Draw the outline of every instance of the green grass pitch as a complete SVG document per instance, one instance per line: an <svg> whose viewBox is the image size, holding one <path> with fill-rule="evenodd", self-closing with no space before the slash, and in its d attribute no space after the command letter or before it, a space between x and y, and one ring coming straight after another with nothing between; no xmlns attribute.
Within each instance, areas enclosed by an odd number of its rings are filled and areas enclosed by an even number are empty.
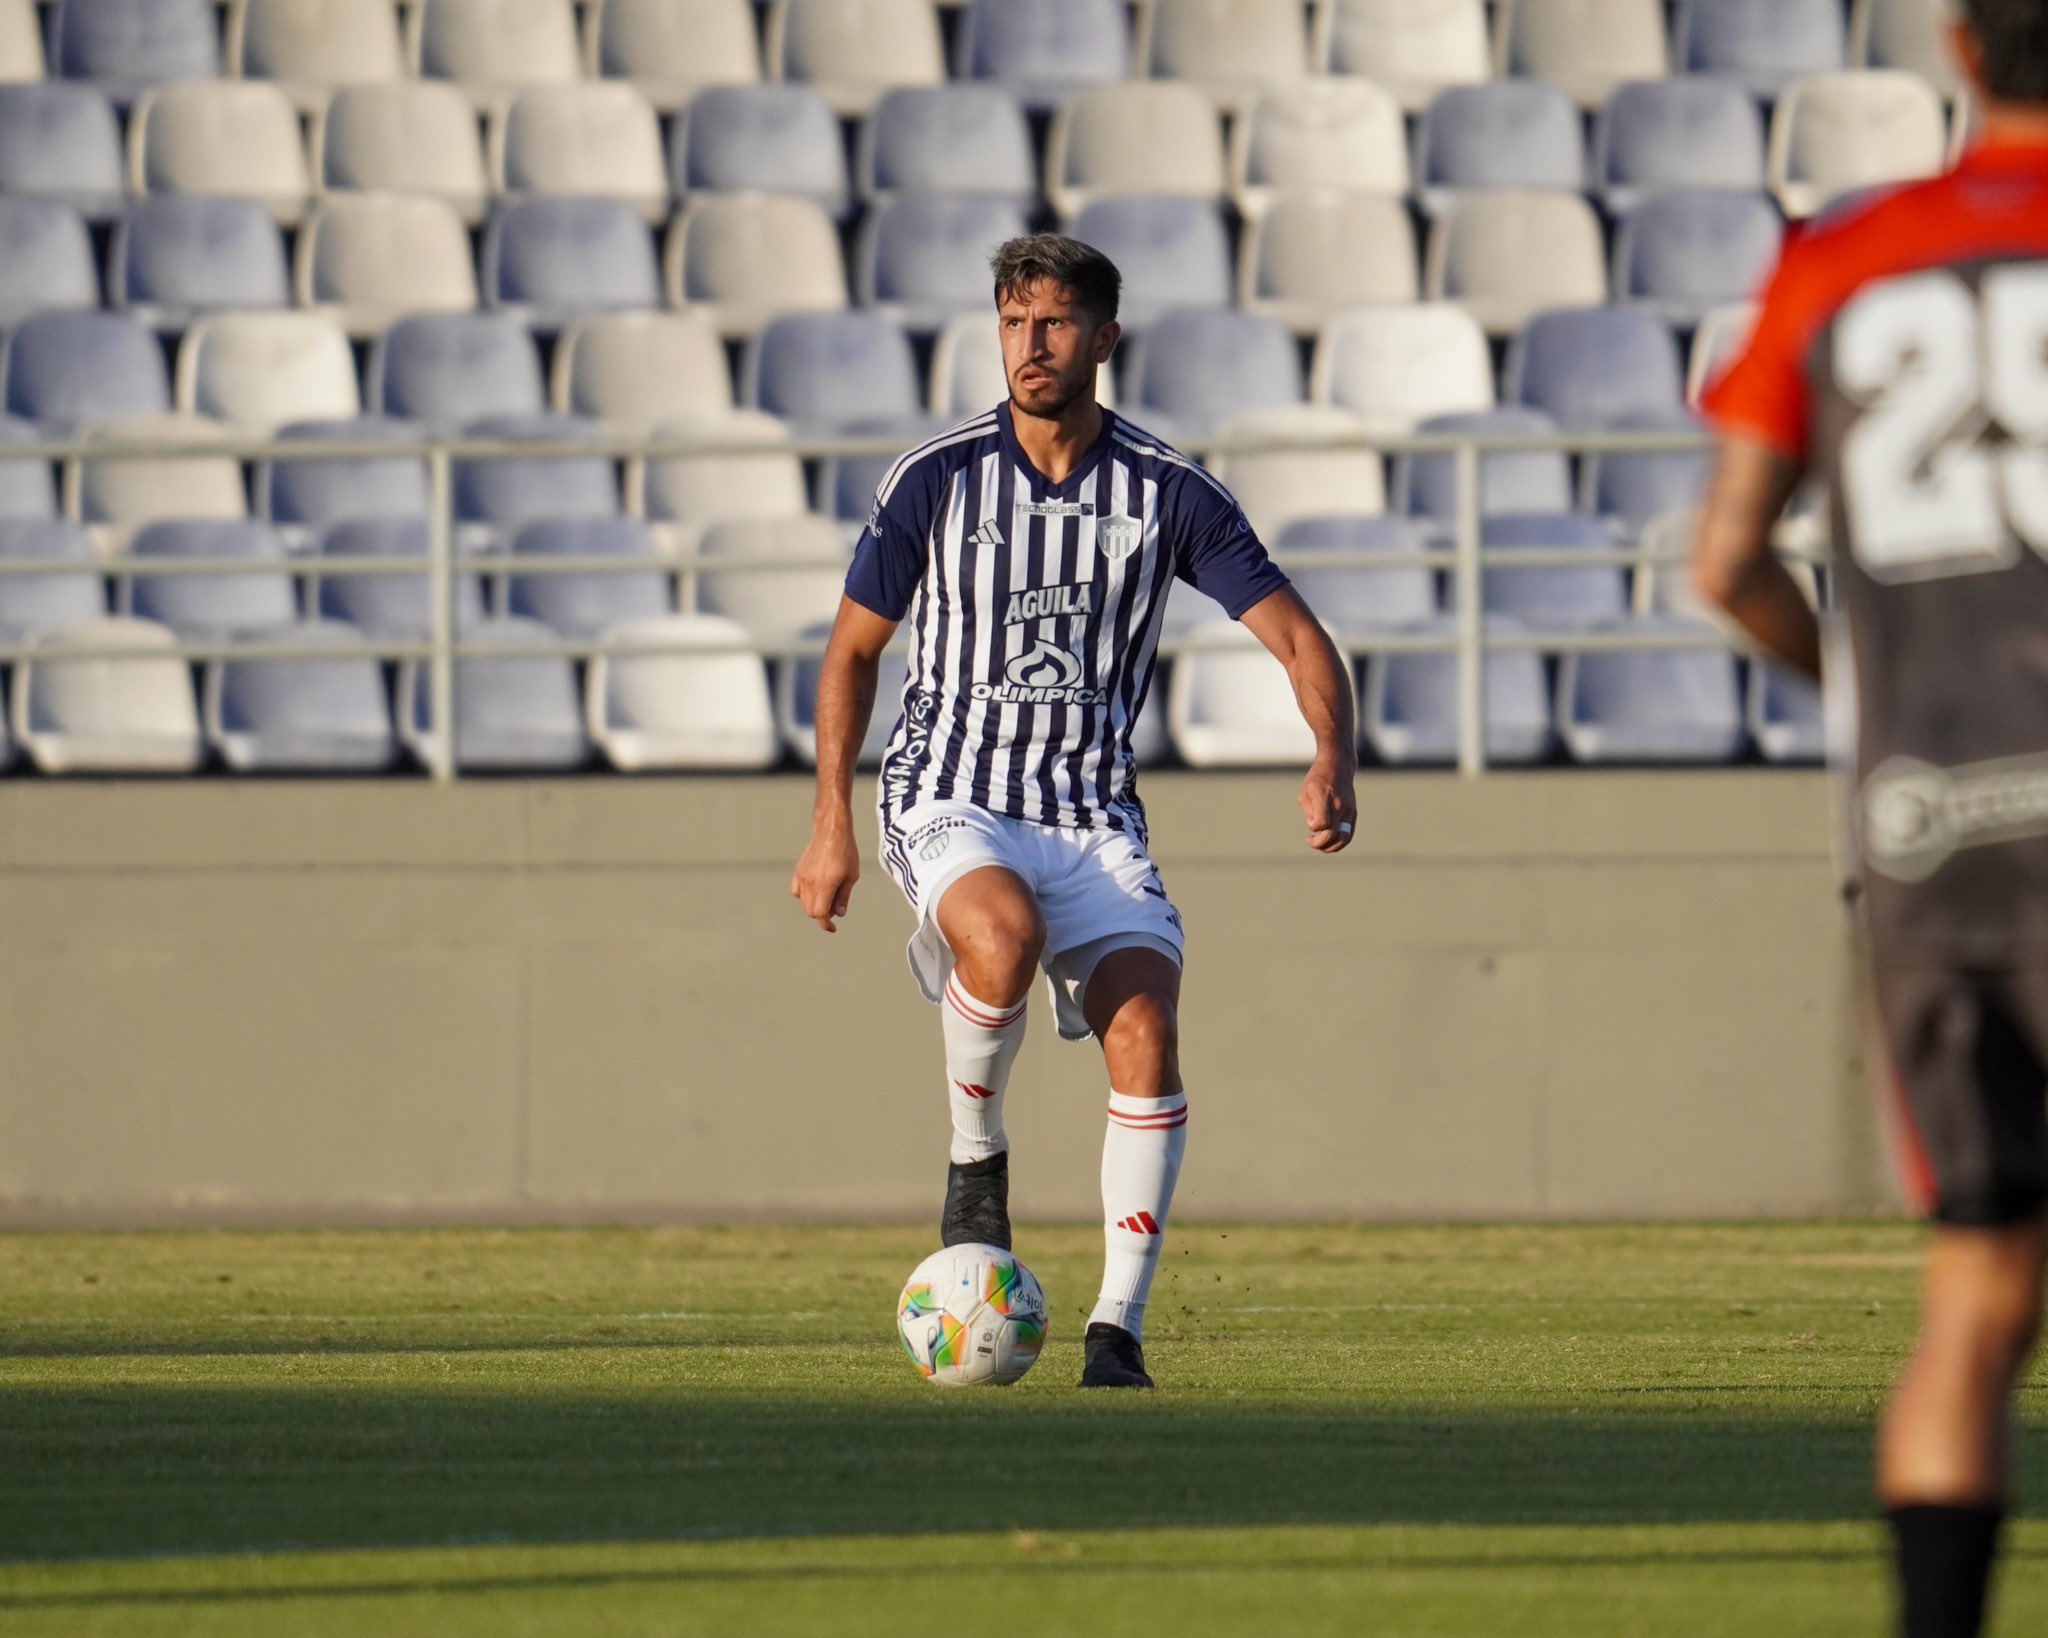
<svg viewBox="0 0 2048 1638"><path fill-rule="evenodd" d="M0 1633L117 1635L899 1634L903 1631L1565 1638L1876 1635L1885 1631L1885 1567L1867 1499L1869 1424L1910 1338L1919 1234L1902 1224L1626 1227L1176 1228L1149 1329L1157 1395L1081 1396L1073 1386L1100 1240L1088 1229L1026 1227L1019 1244L1052 1299L1054 1336L1037 1370L1015 1390L944 1394L918 1380L893 1338L892 1304L900 1279L931 1246L926 1229L848 1229L0 1236ZM1997 1632L2048 1631L2048 1523L2018 1523ZM2048 1494L2048 1429L2026 1441L2026 1493Z"/></svg>

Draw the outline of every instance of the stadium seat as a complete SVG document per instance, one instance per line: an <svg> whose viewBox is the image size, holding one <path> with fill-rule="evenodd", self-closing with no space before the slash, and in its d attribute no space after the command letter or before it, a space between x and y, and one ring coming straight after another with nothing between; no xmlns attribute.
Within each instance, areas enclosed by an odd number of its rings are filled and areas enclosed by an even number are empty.
<svg viewBox="0 0 2048 1638"><path fill-rule="evenodd" d="M90 234L83 217L72 207L57 200L0 196L0 327L11 327L37 312L96 309L100 300L100 287Z"/></svg>
<svg viewBox="0 0 2048 1638"><path fill-rule="evenodd" d="M451 85L409 82L344 87L337 91L316 122L313 143L319 188L326 197L376 192L422 195L450 204L470 225L484 220L490 192L477 114L467 99Z"/></svg>
<svg viewBox="0 0 2048 1638"><path fill-rule="evenodd" d="M903 452L945 432L956 423L934 418L923 418L913 422L896 420L847 428L848 434L888 436L896 445L890 454L827 458L819 462L814 492L817 498L816 510L854 526L850 538L855 538L871 514L878 489L900 459Z"/></svg>
<svg viewBox="0 0 2048 1638"><path fill-rule="evenodd" d="M169 410L171 402L165 359L153 333L129 315L103 312L46 312L28 317L9 333L0 370L4 370L6 413L53 426L75 426L117 417L159 414Z"/></svg>
<svg viewBox="0 0 2048 1638"><path fill-rule="evenodd" d="M180 332L207 314L225 310L282 308L291 304L291 288L283 235L268 211L254 200L173 196L138 201L117 224L110 249L108 286L112 304L161 332Z"/></svg>
<svg viewBox="0 0 2048 1638"><path fill-rule="evenodd" d="M1262 216L1247 225L1241 245L1237 296L1242 306L1280 320L1302 335L1313 335L1345 308L1414 302L1419 294L1419 255L1407 206L1397 197L1317 189L1279 191Z"/></svg>
<svg viewBox="0 0 2048 1638"><path fill-rule="evenodd" d="M777 726L784 744L807 767L817 766L816 701L822 662L814 658L798 658L775 667L774 695ZM880 766L901 714L901 701L907 675L907 653L892 647L881 655L874 703L864 738L857 752L857 765L865 770ZM818 624L803 632L804 640L822 642L830 635L830 624Z"/></svg>
<svg viewBox="0 0 2048 1638"><path fill-rule="evenodd" d="M201 714L206 738L228 768L238 772L375 772L389 767L399 754L382 669L376 658L345 651L361 646L364 634L348 625L316 618L266 634L266 641L304 649L303 658L215 660L206 667L201 690Z"/></svg>
<svg viewBox="0 0 2048 1638"><path fill-rule="evenodd" d="M43 518L56 516L59 509L53 469L46 461L6 457L0 453L0 518L26 517ZM0 452L7 446L33 443L47 436L32 424L15 418L0 416Z"/></svg>
<svg viewBox="0 0 2048 1638"><path fill-rule="evenodd" d="M376 637L401 641L425 639L432 633L432 588L427 574L396 572L388 574L315 575L316 589L309 598L322 618L345 621ZM336 521L320 538L320 558L344 562L349 559L405 557L426 560L430 554L430 524L425 517L367 515ZM468 632L485 618L482 577L474 572L454 576L452 617L455 631Z"/></svg>
<svg viewBox="0 0 2048 1638"><path fill-rule="evenodd" d="M599 655L592 660L587 685L588 729L609 762L622 773L652 769L763 769L779 761L781 749L763 664L748 650L746 632L731 622L702 616L672 616L623 624L609 634L616 642L672 645L685 653Z"/></svg>
<svg viewBox="0 0 2048 1638"><path fill-rule="evenodd" d="M1632 528L1643 528L1659 517L1693 508L1703 496L1711 467L1711 454L1704 449L1689 452L1592 454L1585 457L1583 487L1587 508L1600 516L1618 519ZM1608 425L1608 430L1622 431L1702 433L1702 425L1683 409L1618 415Z"/></svg>
<svg viewBox="0 0 2048 1638"><path fill-rule="evenodd" d="M1948 0L1853 0L1848 61L1855 67L1906 70L1920 75L1945 99L1953 101L1963 93L1964 85L1945 38L1945 25L1953 11Z"/></svg>
<svg viewBox="0 0 2048 1638"><path fill-rule="evenodd" d="M1415 184L1423 204L1432 214L1443 215L1463 192L1478 189L1545 189L1576 193L1583 187L1586 173L1581 116L1574 103L1559 90L1540 81L1524 79L1445 88L1429 102L1418 122L1415 150Z"/></svg>
<svg viewBox="0 0 2048 1638"><path fill-rule="evenodd" d="M572 661L557 657L485 652L458 659L453 670L456 764L464 769L530 772L575 770L589 762L590 750ZM432 765L439 756L440 737L432 720L431 667L419 661L406 661L400 668L397 689L400 741L422 762ZM538 621L502 617L477 621L462 632L465 641L482 647L509 649L561 641Z"/></svg>
<svg viewBox="0 0 2048 1638"><path fill-rule="evenodd" d="M948 423L983 412L1009 396L998 328L991 314L975 314L954 318L938 335L931 357L929 399L933 415ZM1097 372L1096 400L1104 408L1114 408L1117 402L1113 363L1105 363Z"/></svg>
<svg viewBox="0 0 2048 1638"><path fill-rule="evenodd" d="M749 405L784 419L800 432L825 433L865 422L917 419L923 411L913 351L902 330L876 314L856 311L830 314L791 314L770 321L750 343L742 360L742 400Z"/></svg>
<svg viewBox="0 0 2048 1638"><path fill-rule="evenodd" d="M1313 79L1261 97L1245 116L1233 122L1228 183L1231 199L1249 220L1262 216L1276 196L1291 190L1337 190L1398 196L1408 191L1410 172L1408 148L1400 105L1388 90L1367 80Z"/></svg>
<svg viewBox="0 0 2048 1638"><path fill-rule="evenodd" d="M1745 726L1763 759L1774 764L1814 764L1826 760L1827 738L1822 692L1805 678L1769 660L1756 659L1749 666L1745 700Z"/></svg>
<svg viewBox="0 0 2048 1638"><path fill-rule="evenodd" d="M1650 649L1568 654L1561 661L1558 682L1558 727L1568 753L1578 763L1721 764L1737 759L1745 742L1744 713L1737 660L1726 651ZM1688 621L1639 620L1616 628L1645 635L1696 633L1704 629Z"/></svg>
<svg viewBox="0 0 2048 1638"><path fill-rule="evenodd" d="M1628 593L1621 569L1599 566L1518 568L1491 564L1482 571L1482 607L1488 615L1503 616L1530 630L1581 631L1623 619L1628 611ZM1612 550L1616 544L1611 534L1596 520L1569 513L1550 514L1515 511L1485 518L1481 545L1486 552Z"/></svg>
<svg viewBox="0 0 2048 1638"><path fill-rule="evenodd" d="M581 56L571 0L419 0L411 9L410 56L418 77L453 81L481 107L501 106L513 95L529 86L573 81L581 76Z"/></svg>
<svg viewBox="0 0 2048 1638"><path fill-rule="evenodd" d="M1034 111L1049 110L1083 87L1128 79L1132 55L1127 8L1117 0L968 0L961 14L956 51L957 77L963 80L994 80L1006 86Z"/></svg>
<svg viewBox="0 0 2048 1638"><path fill-rule="evenodd" d="M103 618L108 613L105 583L96 570L97 552L89 535L79 524L55 518L0 516L0 562L15 563L30 560L75 565L71 570L32 575L16 574L0 576L0 642L19 643L37 631Z"/></svg>
<svg viewBox="0 0 2048 1638"><path fill-rule="evenodd" d="M1164 314L1135 341L1124 367L1123 398L1133 418L1148 426L1161 418L1184 436L1202 439L1234 413L1300 404L1303 394L1300 362L1293 336L1276 318L1225 307L1221 309L1177 309Z"/></svg>
<svg viewBox="0 0 2048 1638"><path fill-rule="evenodd" d="M117 119L107 99L88 86L50 84L0 84L0 193L61 200L97 221L117 216L126 202L126 177Z"/></svg>
<svg viewBox="0 0 2048 1638"><path fill-rule="evenodd" d="M1491 335L1508 336L1545 308L1602 304L1607 297L1605 244L1599 220L1582 198L1562 193L1506 191L1463 194L1432 231L1427 253L1424 288L1430 299L1453 301L1465 307Z"/></svg>
<svg viewBox="0 0 2048 1638"><path fill-rule="evenodd" d="M49 72L66 79L91 81L117 101L129 101L151 86L168 82L214 78L220 71L217 9L212 0L55 0L49 20Z"/></svg>
<svg viewBox="0 0 2048 1638"><path fill-rule="evenodd" d="M482 244L483 294L488 306L513 313L537 330L556 331L597 312L653 309L661 304L662 284L653 237L632 205L607 198L543 198L505 205L493 217Z"/></svg>
<svg viewBox="0 0 2048 1638"><path fill-rule="evenodd" d="M1208 464L1219 480L1229 487L1255 529L1269 545L1288 525L1301 518L1380 514L1385 508L1385 477L1380 456L1366 448L1314 448L1362 436L1364 424L1346 411L1320 405L1292 404L1230 415L1214 429L1221 439L1286 439L1303 447L1257 453L1212 456Z"/></svg>
<svg viewBox="0 0 2048 1638"><path fill-rule="evenodd" d="M224 421L248 432L268 433L287 422L352 417L362 409L354 357L345 331L322 315L303 312L228 312L207 318L188 332L179 352L175 394L179 409Z"/></svg>
<svg viewBox="0 0 2048 1638"><path fill-rule="evenodd" d="M1570 429L1596 429L1627 413L1676 411L1683 401L1683 365L1674 335L1661 320L1636 308L1580 308L1553 310L1537 315L1510 343L1504 373L1504 392L1508 400L1543 410L1557 425Z"/></svg>
<svg viewBox="0 0 2048 1638"><path fill-rule="evenodd" d="M598 0L588 33L588 65L593 76L630 79L638 91L663 113L673 113L705 86L756 83L762 72L754 9L749 0L695 0L680 6L672 0Z"/></svg>
<svg viewBox="0 0 2048 1638"><path fill-rule="evenodd" d="M1325 626L1343 637L1427 624L1437 619L1440 611L1434 570L1424 564L1400 564L1379 568L1317 568L1294 564L1285 572ZM1273 550L1284 553L1417 553L1431 544L1424 530L1411 520L1388 516L1303 515L1270 539Z"/></svg>
<svg viewBox="0 0 2048 1638"><path fill-rule="evenodd" d="M537 619L565 637L593 637L621 622L674 613L674 600L668 574L652 566L645 573L510 573L505 582L504 609L512 615ZM654 539L645 523L626 517L545 518L525 525L512 538L510 549L515 566L521 558L644 557L653 565L658 557Z"/></svg>
<svg viewBox="0 0 2048 1638"><path fill-rule="evenodd" d="M1127 332L1137 332L1163 312L1177 307L1218 307L1230 304L1233 284L1226 233L1217 207L1208 201L1173 197L1100 198L1082 211L1069 229L1073 236L1099 249L1117 265L1123 278L1120 318Z"/></svg>
<svg viewBox="0 0 2048 1638"><path fill-rule="evenodd" d="M1451 653L1402 653L1372 657L1367 666L1362 715L1363 738L1381 762L1393 766L1450 765L1458 756L1459 684L1457 658ZM1531 650L1489 652L1484 665L1484 752L1490 765L1525 765L1543 761L1553 753L1556 741L1542 655ZM1489 633L1512 634L1512 622L1488 621ZM1452 629L1447 622L1436 628L1446 634Z"/></svg>
<svg viewBox="0 0 2048 1638"><path fill-rule="evenodd" d="M1563 452L1526 450L1489 452L1480 456L1481 515L1566 512L1572 505L1569 463ZM1457 466L1454 454L1397 455L1393 467L1394 508L1411 516L1435 520L1446 531L1457 517ZM1536 436L1555 433L1556 425L1541 413L1524 407L1509 407L1433 416L1416 424L1417 433L1487 436Z"/></svg>
<svg viewBox="0 0 2048 1638"><path fill-rule="evenodd" d="M1773 97L1802 75L1841 67L1845 60L1845 26L1843 0L1678 0L1674 23L1674 66L1679 72L1716 75L1739 81L1760 97Z"/></svg>
<svg viewBox="0 0 2048 1638"><path fill-rule="evenodd" d="M390 0L239 0L230 11L227 59L232 72L244 79L274 81L302 110L317 111L340 86L396 82L405 75L405 59L395 9Z"/></svg>
<svg viewBox="0 0 2048 1638"><path fill-rule="evenodd" d="M1165 82L1138 83L1081 90L1059 107L1051 124L1046 155L1046 193L1056 212L1071 219L1093 201L1111 195L1172 196L1207 201L1221 198L1226 184L1224 149L1216 106L1194 86Z"/></svg>
<svg viewBox="0 0 2048 1638"><path fill-rule="evenodd" d="M706 194L753 191L796 196L813 202L836 219L847 215L851 201L846 158L837 118L823 95L807 85L713 86L699 94L675 120L669 151L669 180L675 194L691 204Z"/></svg>
<svg viewBox="0 0 2048 1638"><path fill-rule="evenodd" d="M359 340L373 336L402 317L424 314L466 314L479 304L468 232L453 206L433 197L363 194L338 196L323 204L300 232L294 286L300 306L321 312Z"/></svg>
<svg viewBox="0 0 2048 1638"><path fill-rule="evenodd" d="M1611 212L1627 212L1648 195L1672 189L1761 192L1766 180L1766 139L1764 123L1755 100L1739 85L1707 76L1628 84L1617 89L1595 122L1592 165L1594 190Z"/></svg>
<svg viewBox="0 0 2048 1638"><path fill-rule="evenodd" d="M41 81L46 73L40 10L36 0L0 0L0 82L11 83Z"/></svg>
<svg viewBox="0 0 2048 1638"><path fill-rule="evenodd" d="M197 81L161 87L144 94L130 115L128 150L129 189L138 196L178 194L244 198L256 201L287 226L304 216L314 188L298 113L281 89L261 81L223 82Z"/></svg>
<svg viewBox="0 0 2048 1638"><path fill-rule="evenodd" d="M658 120L651 105L628 84L599 82L531 88L519 94L491 124L490 161L493 186L503 197L572 196L623 200L651 223L662 222L668 214L669 185Z"/></svg>
<svg viewBox="0 0 2048 1638"><path fill-rule="evenodd" d="M755 642L766 647L800 642L807 628L832 621L839 607L851 545L834 520L810 513L792 516L725 518L707 526L697 548L704 558L786 559L811 558L835 562L837 566L803 569L765 567L699 568L692 576L695 611L737 621Z"/></svg>
<svg viewBox="0 0 2048 1638"><path fill-rule="evenodd" d="M1187 635L1205 647L1175 657L1168 683L1168 722L1173 745L1183 761L1193 768L1295 766L1314 759L1315 736L1304 721L1287 675L1252 634L1236 621L1206 622Z"/></svg>
<svg viewBox="0 0 2048 1638"><path fill-rule="evenodd" d="M1037 202L1038 176L1029 131L1020 105L1008 90L992 85L952 84L943 86L898 88L883 96L860 128L855 160L860 195L871 203L883 203L898 194L968 194L997 197L1027 208Z"/></svg>
<svg viewBox="0 0 2048 1638"><path fill-rule="evenodd" d="M1489 409L1495 402L1495 377L1486 334L1463 308L1439 303L1352 309L1333 318L1319 335L1311 365L1310 398L1349 410L1374 431L1403 434L1431 415Z"/></svg>
<svg viewBox="0 0 2048 1638"><path fill-rule="evenodd" d="M668 424L657 430L664 437L699 438L727 445L758 446L758 452L659 457L635 463L634 482L643 516L660 524L677 548L688 549L705 526L729 518L793 516L806 512L808 499L802 463L788 448L789 431L779 420L756 411L738 410L724 415Z"/></svg>
<svg viewBox="0 0 2048 1638"><path fill-rule="evenodd" d="M328 527L348 519L425 517L432 506L427 465L423 456L395 453L387 455L266 460L258 464L253 477L257 511L278 533L291 551L314 543ZM283 442L298 444L400 445L425 440L427 430L411 423L373 416L297 422L281 427L275 435Z"/></svg>
<svg viewBox="0 0 2048 1638"><path fill-rule="evenodd" d="M589 417L642 433L665 421L723 414L733 406L733 391L723 346L710 322L693 313L612 313L584 319L563 334L553 353L551 403L559 413Z"/></svg>
<svg viewBox="0 0 2048 1638"><path fill-rule="evenodd" d="M297 620L297 598L281 540L265 523L245 519L173 519L150 523L136 531L128 549L136 558L237 560L256 565L249 573L134 575L120 577L116 583L116 607L120 613L161 623L191 641L223 641L268 630Z"/></svg>
<svg viewBox="0 0 2048 1638"><path fill-rule="evenodd" d="M1664 0L1515 0L1499 17L1497 59L1502 74L1531 77L1558 86L1585 108L1597 108L1623 83L1661 79L1669 72Z"/></svg>
<svg viewBox="0 0 2048 1638"><path fill-rule="evenodd" d="M870 209L862 225L855 248L855 284L860 305L912 331L935 332L956 314L992 311L990 257L1002 243L1029 231L1023 210L1008 200L988 196L909 194Z"/></svg>
<svg viewBox="0 0 2048 1638"><path fill-rule="evenodd" d="M199 766L205 754L188 666L174 654L175 634L146 621L110 618L83 621L37 634L35 658L17 665L10 704L12 739L43 773L189 773ZM118 650L119 658L67 657L67 651Z"/></svg>
<svg viewBox="0 0 2048 1638"><path fill-rule="evenodd" d="M372 411L443 427L489 415L539 415L546 406L539 357L531 334L511 315L491 314L427 315L400 320L373 343L367 368L366 406Z"/></svg>
<svg viewBox="0 0 2048 1638"><path fill-rule="evenodd" d="M1490 77L1491 59L1484 0L1327 0L1320 9L1316 60L1334 75L1358 75L1387 86L1410 112L1418 111L1445 86L1483 82Z"/></svg>
<svg viewBox="0 0 2048 1638"><path fill-rule="evenodd" d="M665 279L670 305L698 309L729 338L748 336L773 316L793 311L834 311L847 306L847 283L837 232L826 213L810 200L786 197L735 195L706 198L683 210L670 230L666 246Z"/></svg>
<svg viewBox="0 0 2048 1638"><path fill-rule="evenodd" d="M1864 189L1938 175L1946 167L1948 143L1945 113L1938 95L1921 77L1903 70L1859 70L1808 76L1788 86L1779 102L1770 133L1770 185L1789 218L1810 217L1835 199Z"/></svg>
<svg viewBox="0 0 2048 1638"><path fill-rule="evenodd" d="M1305 12L1297 0L1156 0L1139 11L1138 59L1144 72L1155 78L1188 82L1202 89L1227 115L1242 117L1263 94L1297 85L1308 73L1308 34Z"/></svg>
<svg viewBox="0 0 2048 1638"><path fill-rule="evenodd" d="M814 84L843 116L864 116L883 93L895 85L935 85L947 79L939 21L931 0L771 0L767 21L765 58L771 77Z"/></svg>
<svg viewBox="0 0 2048 1638"><path fill-rule="evenodd" d="M116 457L93 457L66 464L67 512L91 527L104 552L119 554L136 529L161 518L237 520L249 514L242 464L230 455L177 456L148 454ZM165 414L113 420L87 430L86 440L202 447L226 439L226 428L200 417Z"/></svg>
<svg viewBox="0 0 2048 1638"><path fill-rule="evenodd" d="M613 456L596 454L541 457L528 454L466 458L453 462L452 481L455 517L462 522L488 527L500 541L508 542L523 526L538 520L618 516L621 510L618 476ZM601 432L594 424L565 416L535 415L484 418L463 429L465 438L524 444L580 444L595 441Z"/></svg>
<svg viewBox="0 0 2048 1638"><path fill-rule="evenodd" d="M1757 315L1757 303L1739 302L1713 309L1704 316L1695 334L1687 373L1687 403L1697 407L1705 391L1726 367L1734 362L1746 345Z"/></svg>
<svg viewBox="0 0 2048 1638"><path fill-rule="evenodd" d="M1668 322L1688 329L1698 325L1710 310L1756 293L1775 263L1783 236L1783 223L1775 206L1761 194L1680 192L1650 196L1622 220L1616 236L1612 280L1613 300L1655 313Z"/></svg>

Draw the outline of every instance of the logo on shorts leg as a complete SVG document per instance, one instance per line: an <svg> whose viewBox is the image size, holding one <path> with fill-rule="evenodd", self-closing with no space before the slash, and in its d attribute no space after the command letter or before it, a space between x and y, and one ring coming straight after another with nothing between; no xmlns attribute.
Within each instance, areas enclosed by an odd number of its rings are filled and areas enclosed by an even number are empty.
<svg viewBox="0 0 2048 1638"><path fill-rule="evenodd" d="M916 852L919 858L928 863L938 860L950 847L954 832L964 827L965 821L956 817L947 816L933 820L922 826L908 837L907 846Z"/></svg>
<svg viewBox="0 0 2048 1638"><path fill-rule="evenodd" d="M919 857L926 862L935 861L945 853L950 846L951 838L950 834L942 833L925 842L919 849Z"/></svg>

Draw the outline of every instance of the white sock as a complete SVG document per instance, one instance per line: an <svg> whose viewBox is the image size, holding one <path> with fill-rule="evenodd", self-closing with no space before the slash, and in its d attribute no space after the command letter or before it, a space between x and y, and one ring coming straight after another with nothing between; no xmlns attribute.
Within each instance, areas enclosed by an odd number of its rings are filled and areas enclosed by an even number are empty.
<svg viewBox="0 0 2048 1638"><path fill-rule="evenodd" d="M1009 1148L1003 1125L1003 1100L1010 1072L1025 1035L1027 1003L1021 1000L1010 1008L994 1007L976 998L953 975L948 978L943 995L942 1016L953 1130L951 1160L963 1164L988 1158Z"/></svg>
<svg viewBox="0 0 2048 1638"><path fill-rule="evenodd" d="M1184 1092L1156 1099L1127 1096L1111 1091L1101 1173L1105 1218L1105 1265L1103 1287L1089 1322L1114 1324L1142 1340L1145 1307L1161 1253L1166 1222L1186 1144L1187 1101Z"/></svg>

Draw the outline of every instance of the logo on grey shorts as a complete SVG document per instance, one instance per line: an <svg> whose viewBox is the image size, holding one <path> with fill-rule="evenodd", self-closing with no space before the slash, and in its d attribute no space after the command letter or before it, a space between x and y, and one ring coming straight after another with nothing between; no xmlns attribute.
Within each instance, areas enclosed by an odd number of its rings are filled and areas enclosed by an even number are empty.
<svg viewBox="0 0 2048 1638"><path fill-rule="evenodd" d="M1888 759L1865 781L1861 798L1864 851L1872 867L1894 880L1911 883L1927 879L1959 848L2048 834L2048 756L2025 756L1984 762L1945 770L1906 756Z"/></svg>

